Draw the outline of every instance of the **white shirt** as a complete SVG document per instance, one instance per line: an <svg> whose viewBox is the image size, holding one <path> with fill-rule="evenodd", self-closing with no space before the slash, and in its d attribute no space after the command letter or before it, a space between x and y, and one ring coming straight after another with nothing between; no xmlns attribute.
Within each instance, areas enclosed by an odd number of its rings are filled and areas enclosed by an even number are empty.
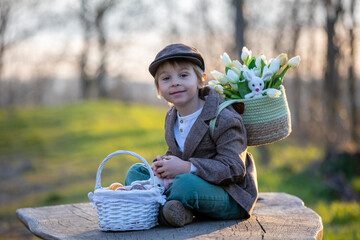
<svg viewBox="0 0 360 240"><path fill-rule="evenodd" d="M177 119L174 126L174 131L175 139L178 145L179 150L183 153L184 145L185 141L193 125L200 114L203 108L200 108L200 109L193 113L189 115L181 117L178 112L177 115ZM192 163L190 172L196 172L196 168Z"/></svg>

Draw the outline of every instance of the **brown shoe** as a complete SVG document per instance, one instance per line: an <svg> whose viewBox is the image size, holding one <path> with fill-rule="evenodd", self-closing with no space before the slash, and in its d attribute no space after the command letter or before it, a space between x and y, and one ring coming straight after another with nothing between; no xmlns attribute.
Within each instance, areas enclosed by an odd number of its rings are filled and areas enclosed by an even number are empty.
<svg viewBox="0 0 360 240"><path fill-rule="evenodd" d="M168 225L175 227L183 227L184 225L189 224L193 221L193 213L191 209L185 208L181 202L177 200L171 200L167 202L166 201L165 205L160 208L159 218L159 222L163 224Z"/></svg>

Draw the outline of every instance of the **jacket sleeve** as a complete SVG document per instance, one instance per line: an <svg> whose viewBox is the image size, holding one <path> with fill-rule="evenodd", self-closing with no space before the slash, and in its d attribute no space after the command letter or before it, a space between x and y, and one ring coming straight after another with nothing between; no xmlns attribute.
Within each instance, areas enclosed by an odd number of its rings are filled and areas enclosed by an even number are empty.
<svg viewBox="0 0 360 240"><path fill-rule="evenodd" d="M189 159L197 169L194 174L213 184L220 185L229 185L234 183L238 183L244 181L246 170L247 144L246 131L241 118L239 114L233 114L228 110L223 110L218 119L215 129L213 139L212 139L215 143L215 149L213 157L207 159L201 158L191 158Z"/></svg>

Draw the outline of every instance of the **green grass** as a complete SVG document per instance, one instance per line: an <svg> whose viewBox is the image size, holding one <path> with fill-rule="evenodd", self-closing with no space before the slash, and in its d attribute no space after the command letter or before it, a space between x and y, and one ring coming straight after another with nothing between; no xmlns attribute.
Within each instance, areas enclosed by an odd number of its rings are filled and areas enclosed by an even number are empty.
<svg viewBox="0 0 360 240"><path fill-rule="evenodd" d="M164 153L166 149L163 127L166 109L144 105L111 101L88 101L69 105L38 107L26 107L10 109L0 109L0 175L1 185L0 224L10 221L17 222L16 226L5 234L0 228L0 239L21 239L16 233L8 233L24 227L15 218L15 210L19 208L87 201L87 193L94 190L96 170L102 160L110 153L121 149L138 153L150 162L156 155ZM325 179L319 171L320 161L325 155L320 145L299 146L292 143L292 138L283 141L267 146L272 160L268 165L262 162L257 148L248 148L253 153L257 165L259 188L260 192L286 192L300 197L305 203L322 217L324 225L324 239L360 239L360 205L357 201L348 203L339 201L337 195L325 183ZM135 162L140 162L135 157L119 156L112 159L106 164L102 174L102 185L106 186L113 182L123 182L128 168ZM347 169L345 173L353 189L360 193L360 176L351 176L351 169Z"/></svg>

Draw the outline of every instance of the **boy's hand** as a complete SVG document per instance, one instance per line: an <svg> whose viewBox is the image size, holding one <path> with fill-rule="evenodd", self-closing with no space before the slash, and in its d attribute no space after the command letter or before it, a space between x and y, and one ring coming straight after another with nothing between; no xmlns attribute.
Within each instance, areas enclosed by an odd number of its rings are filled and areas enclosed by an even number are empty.
<svg viewBox="0 0 360 240"><path fill-rule="evenodd" d="M162 178L158 172L157 174L158 166L154 164L157 162L162 161L163 157L164 157L166 156L162 156L158 155L156 158L156 161L152 163L152 168L155 175L156 176L160 178Z"/></svg>
<svg viewBox="0 0 360 240"><path fill-rule="evenodd" d="M158 177L171 179L180 174L189 173L191 168L191 164L189 161L185 161L175 156L169 155L171 156L157 156L157 161L152 164L153 170L154 168L154 174Z"/></svg>

